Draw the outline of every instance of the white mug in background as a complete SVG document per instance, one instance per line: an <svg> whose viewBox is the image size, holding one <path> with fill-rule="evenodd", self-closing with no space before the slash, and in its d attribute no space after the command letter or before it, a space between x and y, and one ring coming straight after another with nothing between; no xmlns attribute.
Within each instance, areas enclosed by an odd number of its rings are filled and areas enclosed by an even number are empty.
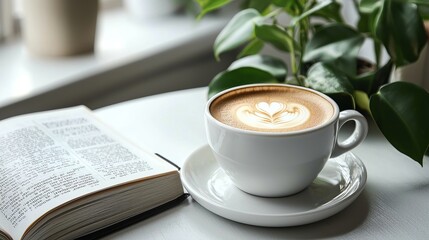
<svg viewBox="0 0 429 240"><path fill-rule="evenodd" d="M338 105L329 97L319 92L301 87L282 84L252 84L228 89L212 97L207 103L205 111L206 131L209 144L218 163L239 189L251 194L264 197L279 197L294 194L303 190L313 182L330 157L336 157L352 149L361 143L367 135L368 127L365 117L353 110L339 111ZM353 133L344 141L338 142L338 133L342 125L350 120L356 123ZM223 119L219 116L230 110L233 114ZM232 107L225 109L216 109L227 105L227 100ZM285 101L283 96L289 95L294 97ZM307 106L306 99L313 99L311 104ZM250 129L241 120L249 122ZM239 123L229 122L232 118ZM307 122L315 122L309 126ZM284 129L276 128L281 125Z"/></svg>

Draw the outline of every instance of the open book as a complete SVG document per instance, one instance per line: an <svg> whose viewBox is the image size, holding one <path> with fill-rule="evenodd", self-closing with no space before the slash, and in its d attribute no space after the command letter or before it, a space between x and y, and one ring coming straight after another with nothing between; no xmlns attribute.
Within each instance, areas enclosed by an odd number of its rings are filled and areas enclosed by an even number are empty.
<svg viewBox="0 0 429 240"><path fill-rule="evenodd" d="M178 171L174 166L153 154L143 150L129 142L103 124L85 106L30 114L11 118L0 121L0 239L72 239L109 230L105 227L119 227L128 219L132 219L150 211L183 198L184 194Z"/></svg>

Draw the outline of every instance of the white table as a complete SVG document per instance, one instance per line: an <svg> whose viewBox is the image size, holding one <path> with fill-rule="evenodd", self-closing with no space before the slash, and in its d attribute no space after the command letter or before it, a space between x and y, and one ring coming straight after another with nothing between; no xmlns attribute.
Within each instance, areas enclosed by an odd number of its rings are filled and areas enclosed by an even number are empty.
<svg viewBox="0 0 429 240"><path fill-rule="evenodd" d="M429 239L429 158L425 157L423 168L394 149L383 137L373 123L367 139L353 151L366 165L368 173L368 181L362 194L347 208L334 216L316 223L298 227L282 228L265 228L246 225L227 220L208 211L191 198L174 208L106 237L108 239L235 239L319 239L323 238L342 239ZM161 154L180 165L198 147L206 144L203 113L207 88L198 88L152 96L109 106L96 111L97 115L105 122L142 147Z"/></svg>

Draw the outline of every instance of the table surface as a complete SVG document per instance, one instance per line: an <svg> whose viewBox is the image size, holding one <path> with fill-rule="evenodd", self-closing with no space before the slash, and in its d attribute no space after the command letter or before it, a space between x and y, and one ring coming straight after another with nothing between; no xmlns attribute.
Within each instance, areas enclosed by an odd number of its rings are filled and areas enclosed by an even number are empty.
<svg viewBox="0 0 429 240"><path fill-rule="evenodd" d="M302 226L283 228L265 228L246 225L227 220L208 211L191 198L174 208L106 237L106 239L250 239L423 239L429 239L429 158L425 157L423 167L401 154L386 141L374 124L370 122L370 131L365 141L352 151L365 163L368 173L368 179L364 191L349 207L334 216L318 222ZM204 126L204 107L206 100L207 88L198 88L151 96L114 105L97 110L96 114L106 123L137 144L147 149L161 154L180 165L198 147L207 144Z"/></svg>

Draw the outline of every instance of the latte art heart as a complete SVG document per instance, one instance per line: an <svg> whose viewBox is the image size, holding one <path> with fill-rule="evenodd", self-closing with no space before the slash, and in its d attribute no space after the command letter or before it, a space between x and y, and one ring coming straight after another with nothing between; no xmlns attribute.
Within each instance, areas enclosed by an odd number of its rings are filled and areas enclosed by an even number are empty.
<svg viewBox="0 0 429 240"><path fill-rule="evenodd" d="M252 106L242 106L237 109L236 113L237 117L242 123L252 127L258 128L283 129L292 128L300 125L305 123L310 117L310 111L304 106L300 104L295 103L291 103L269 102L271 103L264 102L260 102Z"/></svg>
<svg viewBox="0 0 429 240"><path fill-rule="evenodd" d="M271 116L275 115L277 113L281 112L285 108L284 104L277 102L272 102L269 104L265 102L261 102L256 104L256 109Z"/></svg>

